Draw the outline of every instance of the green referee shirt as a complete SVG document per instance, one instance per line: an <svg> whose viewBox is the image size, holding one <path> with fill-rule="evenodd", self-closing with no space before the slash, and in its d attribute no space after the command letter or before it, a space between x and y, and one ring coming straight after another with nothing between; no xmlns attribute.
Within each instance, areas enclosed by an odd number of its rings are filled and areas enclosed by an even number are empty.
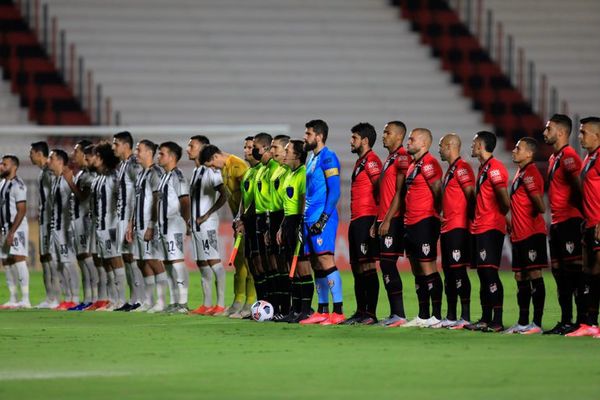
<svg viewBox="0 0 600 400"><path fill-rule="evenodd" d="M256 211L257 214L262 214L272 210L272 197L270 187L270 177L279 165L275 160L271 159L263 167L258 170L255 179L256 184L254 192L254 199Z"/></svg>
<svg viewBox="0 0 600 400"><path fill-rule="evenodd" d="M283 185L285 178L290 171L289 167L284 164L280 164L273 172L270 178L270 187L272 199L271 203L271 207L270 211L279 211L283 210L283 199L285 195L285 191Z"/></svg>
<svg viewBox="0 0 600 400"><path fill-rule="evenodd" d="M285 177L283 184L283 191L285 195L283 197L283 207L285 216L298 215L303 213L303 201L306 191L306 169L305 165L301 165L296 170L290 171Z"/></svg>
<svg viewBox="0 0 600 400"><path fill-rule="evenodd" d="M259 163L254 166L248 169L243 176L241 182L241 192L243 208L245 213L249 210L252 205L254 200L255 178L257 172L263 165Z"/></svg>

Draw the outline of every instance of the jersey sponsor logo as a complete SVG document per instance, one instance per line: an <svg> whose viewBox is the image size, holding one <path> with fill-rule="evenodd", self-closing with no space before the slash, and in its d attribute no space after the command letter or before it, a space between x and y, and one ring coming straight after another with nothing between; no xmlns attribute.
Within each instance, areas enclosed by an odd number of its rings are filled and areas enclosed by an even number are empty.
<svg viewBox="0 0 600 400"><path fill-rule="evenodd" d="M528 255L529 260L532 262L537 258L537 251L533 250L529 250Z"/></svg>
<svg viewBox="0 0 600 400"><path fill-rule="evenodd" d="M365 255L367 254L368 250L368 244L366 243L361 243L360 248L362 254Z"/></svg>
<svg viewBox="0 0 600 400"><path fill-rule="evenodd" d="M328 178L330 177L339 175L339 169L337 168L331 168L324 171L324 173L325 177Z"/></svg>
<svg viewBox="0 0 600 400"><path fill-rule="evenodd" d="M534 183L534 177L532 176L526 176L523 180L526 185L529 185Z"/></svg>
<svg viewBox="0 0 600 400"><path fill-rule="evenodd" d="M426 243L422 245L422 252L427 256L430 252L431 248L429 243Z"/></svg>
<svg viewBox="0 0 600 400"><path fill-rule="evenodd" d="M433 165L429 164L427 164L423 166L423 169L424 173L428 173L433 172Z"/></svg>
<svg viewBox="0 0 600 400"><path fill-rule="evenodd" d="M567 241L565 245L566 249L569 254L572 254L575 248L575 246L574 242L570 241Z"/></svg>
<svg viewBox="0 0 600 400"><path fill-rule="evenodd" d="M480 257L482 261L485 261L487 254L486 250L484 249L482 249L479 254L480 254Z"/></svg>
<svg viewBox="0 0 600 400"><path fill-rule="evenodd" d="M452 255L453 259L457 262L460 260L461 256L461 251L457 249L452 251Z"/></svg>
<svg viewBox="0 0 600 400"><path fill-rule="evenodd" d="M498 170L494 170L490 171L490 176L491 178L495 178L500 176L500 171Z"/></svg>
<svg viewBox="0 0 600 400"><path fill-rule="evenodd" d="M384 246L385 244L386 248L390 248L392 246L393 242L393 238L390 236L386 236L384 240Z"/></svg>

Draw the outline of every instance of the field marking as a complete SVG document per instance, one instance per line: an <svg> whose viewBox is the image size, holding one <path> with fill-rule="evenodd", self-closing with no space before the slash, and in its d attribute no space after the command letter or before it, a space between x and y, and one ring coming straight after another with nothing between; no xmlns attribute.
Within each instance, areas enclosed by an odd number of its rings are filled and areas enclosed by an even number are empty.
<svg viewBox="0 0 600 400"><path fill-rule="evenodd" d="M91 371L58 371L46 372L24 371L2 371L0 374L0 381L27 380L40 380L63 379L73 378L106 377L119 377L132 375L132 372Z"/></svg>

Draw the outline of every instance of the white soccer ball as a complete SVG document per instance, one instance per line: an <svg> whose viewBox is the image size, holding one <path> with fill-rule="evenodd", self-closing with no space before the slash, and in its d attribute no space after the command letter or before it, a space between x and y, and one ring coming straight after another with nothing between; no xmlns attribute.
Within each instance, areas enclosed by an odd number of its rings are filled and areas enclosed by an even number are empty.
<svg viewBox="0 0 600 400"><path fill-rule="evenodd" d="M274 309L272 305L268 302L263 300L259 300L254 303L251 307L251 313L252 319L258 322L268 321L272 319L274 314Z"/></svg>

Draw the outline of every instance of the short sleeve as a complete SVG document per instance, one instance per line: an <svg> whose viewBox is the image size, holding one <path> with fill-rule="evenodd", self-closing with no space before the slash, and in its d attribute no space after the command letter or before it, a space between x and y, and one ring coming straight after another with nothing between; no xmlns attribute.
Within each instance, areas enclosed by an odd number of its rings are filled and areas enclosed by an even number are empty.
<svg viewBox="0 0 600 400"><path fill-rule="evenodd" d="M494 187L498 186L499 187L506 187L507 185L507 179L505 175L502 170L498 168L494 168L489 170L488 174L490 181Z"/></svg>
<svg viewBox="0 0 600 400"><path fill-rule="evenodd" d="M527 172L523 177L523 185L525 189L529 194L533 195L542 194L542 186L540 182L541 179L536 179L538 178L535 173Z"/></svg>
<svg viewBox="0 0 600 400"><path fill-rule="evenodd" d="M155 168L152 168L151 172L150 170L149 182L152 192L157 192L159 188L160 182L162 175L159 169Z"/></svg>
<svg viewBox="0 0 600 400"><path fill-rule="evenodd" d="M129 179L134 182L135 182L136 179L138 175L142 170L142 169L141 165L137 163L138 162L134 160L130 163L128 171Z"/></svg>
<svg viewBox="0 0 600 400"><path fill-rule="evenodd" d="M367 161L365 166L365 170L372 181L379 178L379 177L381 173L381 166L380 161L379 163L377 159L372 159L368 161Z"/></svg>
<svg viewBox="0 0 600 400"><path fill-rule="evenodd" d="M567 156L565 156L562 161L565 170L569 174L573 176L577 176L578 175L580 170L581 170L581 161L578 157L571 155Z"/></svg>
<svg viewBox="0 0 600 400"><path fill-rule="evenodd" d="M408 169L411 162L411 157L407 154L400 154L397 158L395 164L396 169L398 174L406 175Z"/></svg>
<svg viewBox="0 0 600 400"><path fill-rule="evenodd" d="M459 184L462 188L473 186L474 186L474 176L472 171L466 166L462 166L456 169L456 178Z"/></svg>
<svg viewBox="0 0 600 400"><path fill-rule="evenodd" d="M78 181L78 186L80 190L86 191L90 191L94 179L92 175L88 172L84 172L80 177Z"/></svg>
<svg viewBox="0 0 600 400"><path fill-rule="evenodd" d="M19 182L14 186L15 190L14 191L15 203L24 202L28 201L27 200L27 190L26 186L23 182Z"/></svg>
<svg viewBox="0 0 600 400"><path fill-rule="evenodd" d="M442 175L442 171L440 165L434 160L436 159L432 159L425 163L422 168L422 174L426 181L431 183L441 179Z"/></svg>
<svg viewBox="0 0 600 400"><path fill-rule="evenodd" d="M223 174L215 172L212 168L208 168L208 171L210 175L211 183L213 188L216 188L224 184L223 180L222 175Z"/></svg>
<svg viewBox="0 0 600 400"><path fill-rule="evenodd" d="M175 170L171 178L174 190L177 196L180 197L189 195L189 185L183 174L180 170Z"/></svg>

